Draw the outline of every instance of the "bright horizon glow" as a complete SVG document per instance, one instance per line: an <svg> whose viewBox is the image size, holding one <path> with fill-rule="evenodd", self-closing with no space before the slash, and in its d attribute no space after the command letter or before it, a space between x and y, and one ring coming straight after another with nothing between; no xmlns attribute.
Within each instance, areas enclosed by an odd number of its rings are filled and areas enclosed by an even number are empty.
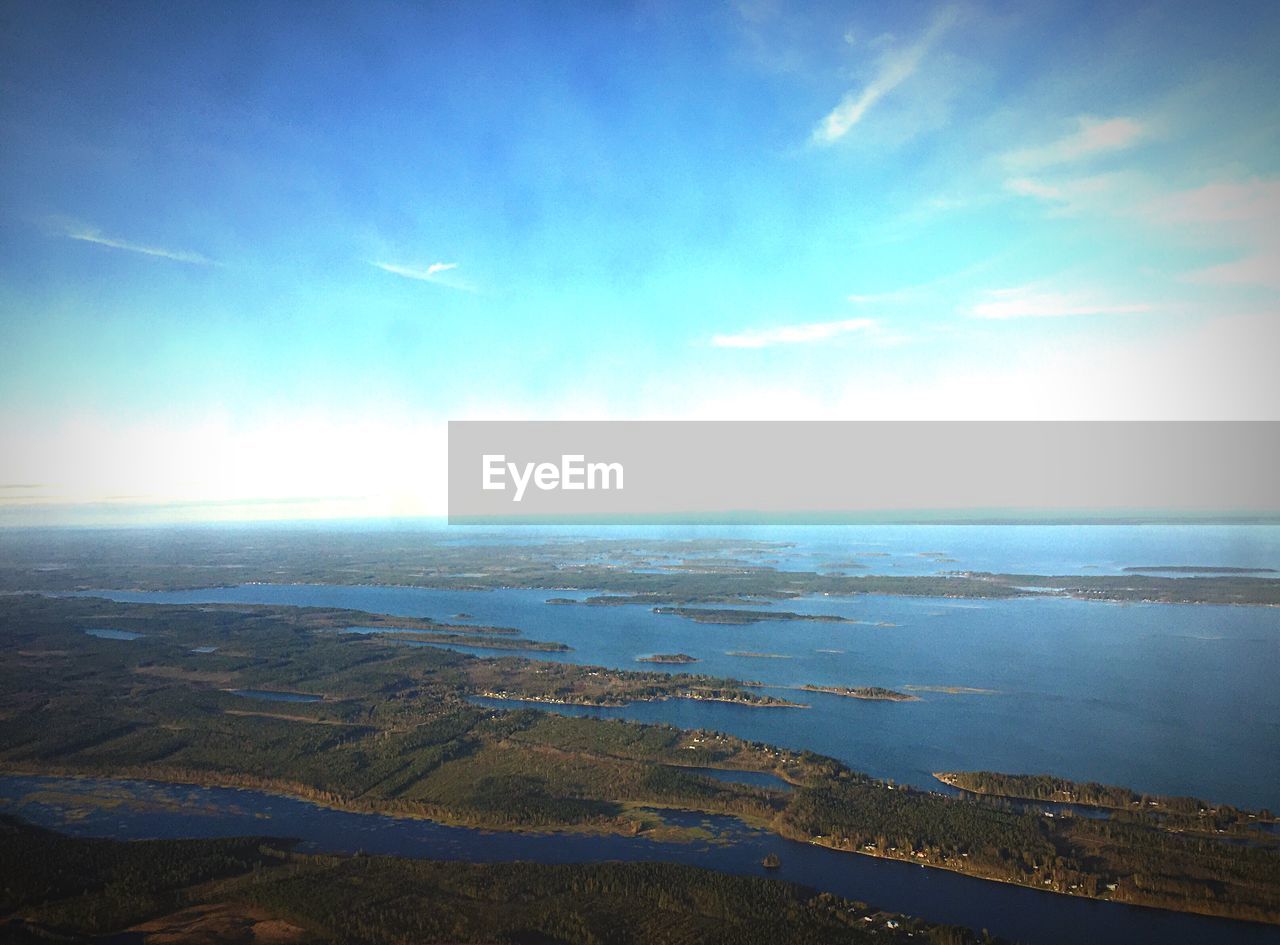
<svg viewBox="0 0 1280 945"><path fill-rule="evenodd" d="M10 4L0 43L0 168L7 198L0 210L0 324L8 357L0 374L0 523L179 506L209 517L371 517L443 513L446 422L451 419L1280 419L1280 110L1271 91L1280 84L1280 6L1252 1L1218 8L1175 2L1142 9L1069 1L1016 11L990 4L805 4L763 0L690 7L662 1L628 7L331 8L311 18L272 5L215 16L200 6Z"/></svg>

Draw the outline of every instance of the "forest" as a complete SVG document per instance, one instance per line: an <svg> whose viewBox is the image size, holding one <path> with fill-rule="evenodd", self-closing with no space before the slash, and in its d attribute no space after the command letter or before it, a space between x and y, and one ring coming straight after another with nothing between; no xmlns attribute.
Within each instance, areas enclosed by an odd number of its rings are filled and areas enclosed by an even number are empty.
<svg viewBox="0 0 1280 945"><path fill-rule="evenodd" d="M153 930L231 940L247 929L270 934L274 941L361 943L437 942L536 945L625 945L653 941L744 945L925 942L934 945L977 945L996 941L963 929L927 923L776 880L729 876L695 868L656 863L582 865L478 864L361 856L335 857L297 854L289 841L262 838L126 841L73 838L0 815L0 942L91 941L93 937L134 930L128 941L146 941Z"/></svg>
<svg viewBox="0 0 1280 945"><path fill-rule="evenodd" d="M474 703L475 694L497 690L560 699L626 700L737 692L734 681L691 675L608 670L510 657L484 658L339 630L371 615L278 606L117 604L94 598L0 597L0 623L10 644L0 654L0 773L92 775L256 788L353 811L427 817L444 823L507 830L575 830L679 840L683 829L661 818L666 806L733 816L792 839L1058 892L1280 923L1280 838L1266 831L1222 836L1151 818L1054 816L980 796L957 798L880 782L831 759L707 731L492 708ZM709 779L691 766L773 773L793 786L789 791ZM310 693L316 702L275 701L234 691ZM99 639L84 631L102 627L128 630L135 639Z"/></svg>

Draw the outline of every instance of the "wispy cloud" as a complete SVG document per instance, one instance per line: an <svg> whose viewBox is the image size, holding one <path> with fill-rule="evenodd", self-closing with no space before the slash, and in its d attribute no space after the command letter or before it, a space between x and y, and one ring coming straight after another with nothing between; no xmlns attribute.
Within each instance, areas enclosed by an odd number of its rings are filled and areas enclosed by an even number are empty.
<svg viewBox="0 0 1280 945"><path fill-rule="evenodd" d="M1270 230L1280 216L1280 177L1267 179L1257 178L1239 181L1231 180L1215 181L1194 189L1169 193L1148 201L1141 209L1141 214L1156 223L1197 224L1247 224L1265 222Z"/></svg>
<svg viewBox="0 0 1280 945"><path fill-rule="evenodd" d="M969 308L969 314L978 319L1000 320L1031 318L1140 314L1151 311L1154 307L1145 303L1116 303L1089 296L1065 294L1045 291L1033 286L1021 286L994 290L987 293L987 299Z"/></svg>
<svg viewBox="0 0 1280 945"><path fill-rule="evenodd" d="M915 43L905 48L890 51L881 59L876 75L863 88L849 91L829 114L825 116L811 132L810 144L825 146L833 144L849 133L882 98L915 74L924 58L934 44L958 20L958 8L949 5L940 10L922 37Z"/></svg>
<svg viewBox="0 0 1280 945"><path fill-rule="evenodd" d="M1034 177L1013 177L1004 182L1005 189L1018 196L1038 200L1050 205L1051 215L1070 215L1092 212L1114 215L1127 203L1132 200L1132 195L1145 186L1141 179L1132 173L1114 172L1102 174L1061 178L1050 180Z"/></svg>
<svg viewBox="0 0 1280 945"><path fill-rule="evenodd" d="M1245 180L1218 180L1194 189L1164 194L1140 205L1136 214L1150 225L1164 229L1173 226L1195 233L1198 240L1211 238L1239 254L1236 259L1190 272L1184 277L1187 281L1213 285L1257 286L1280 290L1280 178L1253 178Z"/></svg>
<svg viewBox="0 0 1280 945"><path fill-rule="evenodd" d="M62 221L54 225L55 230L65 237L70 239L134 253L189 264L208 266L216 266L218 263L201 254L183 250L178 250L134 242L105 235L98 229L84 224Z"/></svg>
<svg viewBox="0 0 1280 945"><path fill-rule="evenodd" d="M748 349L760 349L779 345L813 343L852 333L873 331L877 326L876 320L867 318L851 319L783 326L766 329L754 329L732 334L717 334L710 340L713 347Z"/></svg>
<svg viewBox="0 0 1280 945"><path fill-rule="evenodd" d="M1119 117L1104 120L1089 116L1076 118L1077 130L1045 145L1017 150L1004 154L1002 162L1011 169L1026 171L1081 161L1099 155L1130 148L1149 134L1149 126L1133 118Z"/></svg>
<svg viewBox="0 0 1280 945"><path fill-rule="evenodd" d="M458 267L459 263L434 262L423 268L402 265L380 261L371 261L372 265L386 272L409 279L427 282L459 290L472 292L477 291L472 284L455 278L452 274Z"/></svg>

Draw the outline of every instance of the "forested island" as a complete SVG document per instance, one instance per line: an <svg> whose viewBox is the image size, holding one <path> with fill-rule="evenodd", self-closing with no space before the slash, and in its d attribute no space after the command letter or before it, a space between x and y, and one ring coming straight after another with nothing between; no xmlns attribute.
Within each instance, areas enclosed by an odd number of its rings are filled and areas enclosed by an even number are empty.
<svg viewBox="0 0 1280 945"><path fill-rule="evenodd" d="M658 606L653 608L653 613L684 617L697 623L729 625L746 625L768 621L807 621L825 623L850 623L855 622L847 618L834 615L816 614L806 614L784 611L691 607Z"/></svg>
<svg viewBox="0 0 1280 945"><path fill-rule="evenodd" d="M636 662L643 662L661 664L686 664L697 662L697 658L682 653L674 654L655 654L647 656L638 657Z"/></svg>
<svg viewBox="0 0 1280 945"><path fill-rule="evenodd" d="M876 701L891 701L898 702L919 701L919 697L887 688L872 686L854 687L832 686L808 684L799 687L802 691L817 692L857 699Z"/></svg>
<svg viewBox="0 0 1280 945"><path fill-rule="evenodd" d="M446 823L509 830L568 830L670 838L674 829L652 813L664 805L734 816L792 839L1063 893L1280 923L1280 858L1275 837L1260 830L1247 844L1158 819L1059 818L885 784L832 759L710 732L476 706L477 693L496 692L545 700L716 697L719 689L741 692L732 681L680 674L627 672L510 657L480 658L434 647L410 647L377 637L337 632L337 628L365 624L367 616L326 609L269 606L117 604L94 598L0 597L0 621L8 644L0 654L0 772L125 777L270 790L353 811L427 817ZM708 778L687 766L775 773L795 787L789 792ZM224 689L275 689L324 697L316 702L254 702ZM141 633L135 640L98 639L83 632L94 625Z"/></svg>

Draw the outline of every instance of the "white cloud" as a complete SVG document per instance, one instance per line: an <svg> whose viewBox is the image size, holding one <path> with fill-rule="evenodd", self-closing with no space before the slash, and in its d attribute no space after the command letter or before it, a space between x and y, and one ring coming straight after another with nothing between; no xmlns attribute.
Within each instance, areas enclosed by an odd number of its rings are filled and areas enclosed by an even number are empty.
<svg viewBox="0 0 1280 945"><path fill-rule="evenodd" d="M209 266L219 264L198 253L141 244L104 235L96 228L77 223L63 223L58 225L59 234L70 239L144 255L190 264Z"/></svg>
<svg viewBox="0 0 1280 945"><path fill-rule="evenodd" d="M1014 151L1003 156L1004 163L1011 168L1026 170L1041 168L1080 161L1098 155L1130 148L1149 134L1149 127L1133 118L1121 117L1103 120L1088 116L1075 119L1078 126L1076 131L1046 145Z"/></svg>
<svg viewBox="0 0 1280 945"><path fill-rule="evenodd" d="M1048 213L1058 216L1086 213L1100 213L1104 215L1116 215L1132 204L1135 195L1148 185L1137 175L1125 171L1087 176L1061 178L1053 180L1023 176L1008 179L1003 183L1006 190L1018 196L1038 200L1052 205Z"/></svg>
<svg viewBox="0 0 1280 945"><path fill-rule="evenodd" d="M464 291L477 291L470 283L455 279L447 274L457 269L459 264L439 262L432 263L424 268L420 268L379 261L371 261L372 265L386 272L413 280L428 282Z"/></svg>
<svg viewBox="0 0 1280 945"><path fill-rule="evenodd" d="M1263 179L1256 178L1243 181L1215 181L1198 188L1163 195L1148 202L1141 209L1142 215L1157 223L1212 224L1263 223L1269 228L1280 228L1280 178Z"/></svg>
<svg viewBox="0 0 1280 945"><path fill-rule="evenodd" d="M994 320L1092 315L1111 315L1138 314L1151 311L1153 306L1143 303L1118 304L1100 301L1092 297L1048 292L1029 286L1023 286L988 291L986 300L972 306L968 313L976 318Z"/></svg>
<svg viewBox="0 0 1280 945"><path fill-rule="evenodd" d="M1010 179L1005 182L1005 188L1014 194L1046 200L1061 201L1067 199L1066 191L1060 186L1029 178L1023 177Z"/></svg>
<svg viewBox="0 0 1280 945"><path fill-rule="evenodd" d="M1185 278L1190 282L1212 285L1241 286L1250 285L1280 290L1280 251L1274 250L1246 257L1230 262L1208 267L1189 273Z"/></svg>
<svg viewBox="0 0 1280 945"><path fill-rule="evenodd" d="M1206 284L1240 286L1247 285L1280 288L1280 178L1254 178L1241 181L1215 181L1194 189L1162 195L1139 206L1136 214L1150 225L1162 228L1173 226L1182 227L1198 241L1210 240L1235 250L1239 254L1236 259L1194 271L1185 276L1188 281Z"/></svg>
<svg viewBox="0 0 1280 945"><path fill-rule="evenodd" d="M711 344L716 347L748 349L759 349L784 344L800 344L817 342L852 333L873 331L877 326L875 319L860 318L784 326L768 329L754 329L732 334L719 334L712 337Z"/></svg>
<svg viewBox="0 0 1280 945"><path fill-rule="evenodd" d="M945 7L936 16L920 40L904 49L890 51L881 59L877 73L862 89L849 91L829 114L825 116L811 132L810 143L821 146L831 145L842 138L861 121L868 111L887 94L915 74L925 56L934 44L958 19L958 10L954 7Z"/></svg>

